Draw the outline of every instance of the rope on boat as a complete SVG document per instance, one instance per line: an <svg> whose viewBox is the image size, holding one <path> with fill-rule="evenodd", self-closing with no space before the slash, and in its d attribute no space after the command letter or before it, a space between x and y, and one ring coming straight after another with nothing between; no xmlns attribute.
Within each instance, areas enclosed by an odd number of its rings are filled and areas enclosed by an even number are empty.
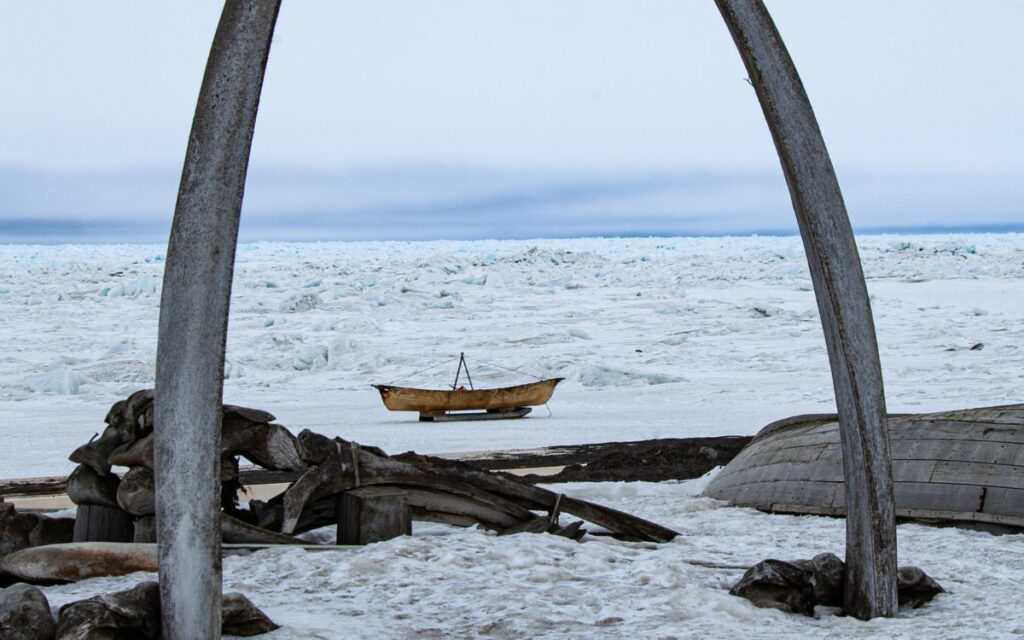
<svg viewBox="0 0 1024 640"><path fill-rule="evenodd" d="M469 360L460 353L460 356L452 358L406 375L393 380L386 384L391 385L395 383L442 366L458 360ZM481 360L473 357L474 362L529 377L539 381L545 380L545 378L528 373L519 368L512 368ZM460 361L460 372L463 364ZM467 368L467 377L468 375L468 366Z"/></svg>
<svg viewBox="0 0 1024 640"><path fill-rule="evenodd" d="M520 369L515 369L492 363L485 361L479 359L474 357L474 361L486 365L511 372L527 376L535 379L539 381L545 380L544 378L525 372Z"/></svg>
<svg viewBox="0 0 1024 640"><path fill-rule="evenodd" d="M443 365L449 364L451 362L460 359L457 357L455 357L440 363L435 364L423 369L411 373L393 380L387 384L392 385L393 383L398 382L419 374L439 367Z"/></svg>

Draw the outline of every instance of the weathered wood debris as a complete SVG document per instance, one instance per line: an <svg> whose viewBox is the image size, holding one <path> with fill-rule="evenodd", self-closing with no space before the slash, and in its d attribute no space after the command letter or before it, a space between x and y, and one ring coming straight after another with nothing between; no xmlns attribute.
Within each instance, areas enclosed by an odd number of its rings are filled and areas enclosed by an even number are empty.
<svg viewBox="0 0 1024 640"><path fill-rule="evenodd" d="M353 520L343 505L358 505L367 515L375 510L369 503L397 493L405 498L395 502L413 519L467 526L478 525L498 533L543 532L579 539L586 533L582 521L562 522L563 514L586 520L599 528L591 533L611 535L626 540L664 542L676 537L677 532L627 513L537 487L510 474L487 471L465 463L409 453L390 457L378 448L304 431L295 436L265 411L224 404L220 468L223 541L232 543L309 544L295 536L308 531ZM155 542L154 511L153 390L142 390L113 405L106 418L107 427L99 437L73 451L69 459L80 464L68 479L67 494L79 507L74 540ZM285 490L268 501L251 500L243 507L239 467L241 458L291 481ZM399 515L396 536L408 528ZM122 476L112 471L115 466L128 467ZM359 535L347 534L346 540L359 539ZM381 491L366 492L368 486Z"/></svg>

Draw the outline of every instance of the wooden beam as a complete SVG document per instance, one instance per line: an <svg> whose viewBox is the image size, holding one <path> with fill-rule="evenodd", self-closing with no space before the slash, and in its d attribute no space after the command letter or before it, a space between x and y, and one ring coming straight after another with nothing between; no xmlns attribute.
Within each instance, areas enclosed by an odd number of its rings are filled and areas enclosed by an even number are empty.
<svg viewBox="0 0 1024 640"><path fill-rule="evenodd" d="M337 545L364 545L388 540L405 535L412 535L409 504L405 494L402 490L385 487L365 487L344 492L336 497L337 511Z"/></svg>
<svg viewBox="0 0 1024 640"><path fill-rule="evenodd" d="M788 185L807 256L825 336L836 397L844 459L847 514L845 613L863 619L895 616L898 608L896 584L896 539L892 478L886 428L886 409L873 319L859 256L836 175L810 103L795 66L762 0L715 0L743 60L769 126Z"/></svg>
<svg viewBox="0 0 1024 640"><path fill-rule="evenodd" d="M224 354L237 234L254 125L272 35L280 0L226 0L210 51L189 138L166 257L159 321L154 414L155 429L156 511L163 635L168 640L221 637L221 600L219 460Z"/></svg>

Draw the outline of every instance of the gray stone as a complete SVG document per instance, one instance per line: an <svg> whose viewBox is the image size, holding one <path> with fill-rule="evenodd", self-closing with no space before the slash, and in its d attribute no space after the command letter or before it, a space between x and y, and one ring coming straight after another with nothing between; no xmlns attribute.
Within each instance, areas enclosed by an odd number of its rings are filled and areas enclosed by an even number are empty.
<svg viewBox="0 0 1024 640"><path fill-rule="evenodd" d="M240 593L229 593L223 595L223 621L222 632L227 635L248 637L270 632L279 628L268 616L254 605L250 600Z"/></svg>
<svg viewBox="0 0 1024 640"><path fill-rule="evenodd" d="M161 628L159 584L155 582L143 582L131 589L67 604L61 608L57 629L57 640L82 640L131 638L141 640L152 640L160 637Z"/></svg>
<svg viewBox="0 0 1024 640"><path fill-rule="evenodd" d="M911 566L899 567L897 574L897 583L900 607L917 608L930 601L938 594L946 592L938 583L919 568Z"/></svg>
<svg viewBox="0 0 1024 640"><path fill-rule="evenodd" d="M48 601L43 593L37 588L26 584L18 583L0 591L0 640L53 640L56 628Z"/></svg>

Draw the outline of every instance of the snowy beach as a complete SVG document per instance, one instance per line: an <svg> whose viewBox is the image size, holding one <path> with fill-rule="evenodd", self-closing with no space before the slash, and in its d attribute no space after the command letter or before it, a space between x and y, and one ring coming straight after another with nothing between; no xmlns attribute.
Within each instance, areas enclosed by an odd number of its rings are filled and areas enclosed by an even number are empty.
<svg viewBox="0 0 1024 640"><path fill-rule="evenodd" d="M294 433L304 428L381 447L390 453L483 451L577 443L753 433L772 420L800 413L833 411L832 384L806 262L797 236L503 241L252 244L239 246L228 341L225 401L269 410ZM821 609L816 619L757 609L726 591L746 567L766 557L807 558L827 550L843 555L842 520L767 515L698 497L704 479L686 482L577 484L557 489L620 508L683 532L672 544L648 545L589 539L582 545L552 536L496 537L483 531L424 526L411 537L346 552L269 551L225 560L225 589L242 591L284 626L274 638L385 637L878 637L1019 637L1024 627L1015 606L1024 559L1019 537L901 524L900 563L920 565L951 592L897 620L854 621ZM0 247L0 316L5 348L0 364L0 477L44 476L70 472L69 452L100 430L111 402L152 384L164 246L6 246ZM873 306L890 412L919 412L1024 402L1024 235L861 236L859 244ZM413 414L388 413L370 384L391 382L440 387L451 382L459 352L465 352L477 386L516 384L534 376L566 378L549 405L521 421L421 425ZM45 589L53 605L135 584L135 576Z"/></svg>

